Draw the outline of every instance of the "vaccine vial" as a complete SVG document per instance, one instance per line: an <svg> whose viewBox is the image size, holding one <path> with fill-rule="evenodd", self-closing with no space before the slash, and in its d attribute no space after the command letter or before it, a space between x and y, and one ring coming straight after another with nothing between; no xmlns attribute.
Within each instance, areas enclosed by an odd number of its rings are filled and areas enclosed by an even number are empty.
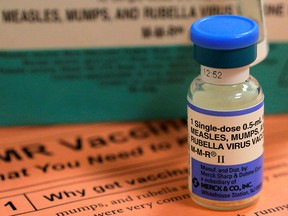
<svg viewBox="0 0 288 216"><path fill-rule="evenodd" d="M193 23L190 30L190 37L194 45L194 58L201 66L200 75L192 81L187 96L189 169L189 187L192 199L197 203L205 207L217 210L233 210L246 207L256 202L262 189L263 169L264 115L264 96L258 81L249 74L249 65L255 61L257 54L258 26L256 22L243 16L229 15L215 15L200 19Z"/></svg>

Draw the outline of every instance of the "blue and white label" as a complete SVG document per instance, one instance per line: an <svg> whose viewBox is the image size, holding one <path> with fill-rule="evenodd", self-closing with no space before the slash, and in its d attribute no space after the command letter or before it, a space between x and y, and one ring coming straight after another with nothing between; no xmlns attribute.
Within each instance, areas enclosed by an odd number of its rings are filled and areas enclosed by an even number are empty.
<svg viewBox="0 0 288 216"><path fill-rule="evenodd" d="M217 165L212 165L201 162L192 158L192 172L193 176L192 181L192 192L197 195L204 198L209 199L224 201L228 201L243 199L248 198L256 194L260 191L262 187L263 165L263 156L261 156L253 161L244 164L238 165L223 166Z"/></svg>
<svg viewBox="0 0 288 216"><path fill-rule="evenodd" d="M246 199L255 195L260 192L262 187L263 171L264 116L264 107L262 102L246 109L231 111L216 111L204 109L196 106L188 102L188 137L190 166L189 179L189 184L191 192L200 197L212 200L223 201L230 201Z"/></svg>

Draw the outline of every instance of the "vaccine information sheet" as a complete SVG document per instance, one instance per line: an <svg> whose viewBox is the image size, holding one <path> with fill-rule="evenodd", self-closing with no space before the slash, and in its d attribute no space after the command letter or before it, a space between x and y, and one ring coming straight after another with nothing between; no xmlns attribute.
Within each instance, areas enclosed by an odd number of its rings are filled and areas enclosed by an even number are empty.
<svg viewBox="0 0 288 216"><path fill-rule="evenodd" d="M140 215L190 215L205 216L209 215L236 216L288 215L288 186L288 130L287 125L288 115L265 117L264 181L262 194L260 200L249 208L235 211L219 212L206 209L195 204L190 197L188 187L188 174L187 129L186 121L178 120L120 123L106 123L81 125L34 127L0 128L0 216L28 215L59 216L77 215L81 216Z"/></svg>

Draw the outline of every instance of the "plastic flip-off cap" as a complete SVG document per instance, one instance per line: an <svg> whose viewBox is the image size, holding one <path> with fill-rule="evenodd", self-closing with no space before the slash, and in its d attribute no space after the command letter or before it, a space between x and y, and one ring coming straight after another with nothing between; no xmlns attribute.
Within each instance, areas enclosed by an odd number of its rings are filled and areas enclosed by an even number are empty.
<svg viewBox="0 0 288 216"><path fill-rule="evenodd" d="M248 18L240 16L230 15L216 15L202 18L193 23L190 30L190 36L191 40L194 44L194 57L196 61L203 65L211 67L222 68L231 68L240 67L251 64L257 58L257 48L256 44L258 40L259 30L256 22Z"/></svg>

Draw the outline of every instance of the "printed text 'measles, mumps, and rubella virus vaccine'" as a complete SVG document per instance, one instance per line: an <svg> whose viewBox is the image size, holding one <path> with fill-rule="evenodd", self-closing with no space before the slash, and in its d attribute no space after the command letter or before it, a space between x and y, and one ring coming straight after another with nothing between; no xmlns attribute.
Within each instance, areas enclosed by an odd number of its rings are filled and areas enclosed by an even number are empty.
<svg viewBox="0 0 288 216"><path fill-rule="evenodd" d="M200 19L191 25L191 39L194 44L194 58L201 66L201 75L194 79L189 88L188 95L188 135L189 157L189 185L193 200L200 205L217 210L230 210L243 208L252 204L258 199L262 187L263 165L263 139L264 130L263 125L264 117L263 94L259 84L249 73L249 66L257 57L256 44L258 37L258 25L252 20L244 17L231 15L217 15Z"/></svg>

